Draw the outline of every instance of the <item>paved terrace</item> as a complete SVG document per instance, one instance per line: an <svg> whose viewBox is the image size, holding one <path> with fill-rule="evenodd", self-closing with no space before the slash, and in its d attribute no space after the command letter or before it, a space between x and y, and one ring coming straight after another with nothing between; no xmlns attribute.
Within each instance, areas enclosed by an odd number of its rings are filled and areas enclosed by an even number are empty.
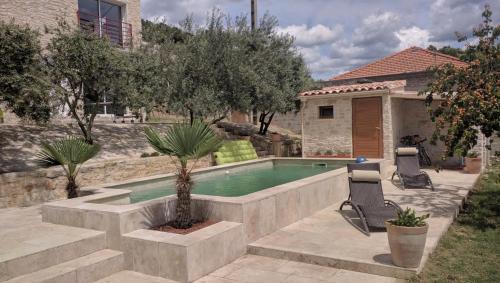
<svg viewBox="0 0 500 283"><path fill-rule="evenodd" d="M385 198L397 202L402 208L411 207L421 214L430 213L429 228L424 256L419 268L415 269L400 268L392 265L386 232L373 232L368 236L360 232L357 227L348 223L344 217L338 210L341 203L335 204L313 215L279 230L249 245L249 253L263 256L304 262L362 272L393 277L404 278L410 277L421 270L429 255L435 248L441 236L445 233L457 214L460 206L477 179L478 175L471 175L456 171L442 171L438 173L428 170L429 174L435 185L436 190L412 189L402 190L398 188L388 180L383 181ZM345 216L349 217L353 216L352 211L346 211Z"/></svg>
<svg viewBox="0 0 500 283"><path fill-rule="evenodd" d="M424 190L400 190L388 180L382 181L386 197L399 203L403 208L407 206L415 208L419 213L430 213L428 237L423 261L419 269L405 269L396 267L391 264L386 232L373 232L368 237L346 221L338 211L339 202L313 215L279 230L250 244L248 248L249 254L197 281L197 282L273 282L398 282L396 278L407 278L421 269L429 254L436 246L440 237L446 232L468 192L473 186L479 175L467 175L457 171L443 171L439 173L428 171L436 186L436 191ZM3 261L15 260L23 270L8 270L19 274L30 272L31 266L45 265L46 261L38 256L53 251L60 256L52 257L62 261L74 257L81 256L83 244L91 242L94 249L104 249L104 236L102 232L46 223L42 223L39 206L25 208L0 209L0 267ZM85 266L96 266L84 269L81 262L74 263L70 270L76 269L78 274L92 276L105 259L110 266L110 259L121 260L122 255L110 250L89 251L92 261L84 257ZM163 278L151 277L131 271L120 271L115 269L100 271L102 275L115 273L99 282L174 282ZM66 272L69 267L63 264L55 270L60 272ZM31 263L27 265L20 261L29 259ZM0 268L0 282L5 270ZM46 269L52 274L54 270Z"/></svg>

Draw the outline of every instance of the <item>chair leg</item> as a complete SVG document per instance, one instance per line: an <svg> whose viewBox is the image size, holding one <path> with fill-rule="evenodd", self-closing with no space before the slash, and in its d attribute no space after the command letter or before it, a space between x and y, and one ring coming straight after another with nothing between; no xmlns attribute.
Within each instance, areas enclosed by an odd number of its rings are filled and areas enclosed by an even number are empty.
<svg viewBox="0 0 500 283"><path fill-rule="evenodd" d="M353 206L351 202L348 200L347 200L343 202L342 203L340 206L339 210L342 211L344 205L348 205L352 207Z"/></svg>
<svg viewBox="0 0 500 283"><path fill-rule="evenodd" d="M366 219L361 211L356 205L352 205L352 208L355 210L359 217L362 223L363 227L363 229L367 235L370 235L370 233Z"/></svg>
<svg viewBox="0 0 500 283"><path fill-rule="evenodd" d="M430 177L426 172L422 171L422 175L423 174L426 176L428 184L433 192L434 190L435 192L435 189L433 185L432 181Z"/></svg>
<svg viewBox="0 0 500 283"><path fill-rule="evenodd" d="M356 213L360 219L360 220L362 223L362 229L365 234L370 235L370 234L366 219L361 211L356 205L352 204L352 202L348 200L347 200L343 202L340 207L339 209L341 212L344 206L345 205L349 205ZM352 225L357 226L350 220L348 220L348 218L344 216L349 223L350 221Z"/></svg>
<svg viewBox="0 0 500 283"><path fill-rule="evenodd" d="M398 173L397 174L400 181L402 190L405 190L405 185L403 177Z"/></svg>
<svg viewBox="0 0 500 283"><path fill-rule="evenodd" d="M393 182L393 180L397 172L398 171L394 171L391 177L391 182Z"/></svg>

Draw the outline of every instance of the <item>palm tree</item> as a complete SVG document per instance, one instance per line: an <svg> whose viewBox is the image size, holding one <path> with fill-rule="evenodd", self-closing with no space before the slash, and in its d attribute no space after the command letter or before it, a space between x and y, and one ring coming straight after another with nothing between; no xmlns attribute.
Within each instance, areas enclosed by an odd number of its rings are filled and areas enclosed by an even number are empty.
<svg viewBox="0 0 500 283"><path fill-rule="evenodd" d="M173 227L184 229L191 227L192 223L191 212L191 190L193 183L190 174L197 161L203 157L216 150L222 145L222 141L210 127L202 121L194 120L192 124L177 124L168 129L162 137L152 128L146 128L145 132L148 140L152 147L157 151L163 154L176 158L177 172L176 188L177 192L176 220L174 222ZM188 160L194 161L190 169L188 167Z"/></svg>
<svg viewBox="0 0 500 283"><path fill-rule="evenodd" d="M69 136L52 144L46 143L42 143L41 150L37 155L38 159L37 161L41 166L46 167L57 165L61 165L66 175L68 181L66 188L68 198L73 198L78 197L78 187L76 180L79 170L82 164L95 156L100 151L100 146L96 144L87 144L83 138Z"/></svg>

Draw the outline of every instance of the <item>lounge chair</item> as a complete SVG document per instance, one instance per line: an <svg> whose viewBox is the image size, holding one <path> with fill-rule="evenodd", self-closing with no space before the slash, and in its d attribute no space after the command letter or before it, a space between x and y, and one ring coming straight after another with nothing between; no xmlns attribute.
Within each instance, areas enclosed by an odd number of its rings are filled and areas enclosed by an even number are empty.
<svg viewBox="0 0 500 283"><path fill-rule="evenodd" d="M392 176L391 181L393 181L395 176L397 175L399 179L402 189L409 187L424 188L429 188L434 191L435 189L429 176L425 171L421 171L419 163L418 152L417 148L413 147L401 147L396 149L396 164L397 168Z"/></svg>
<svg viewBox="0 0 500 283"><path fill-rule="evenodd" d="M370 234L369 227L381 229L385 228L385 221L396 218L397 212L401 210L400 206L391 200L385 200L383 193L380 174L380 165L377 163L363 163L359 164L348 164L347 167L349 175L349 188L350 192L348 200L344 201L340 207L340 212L345 205L349 205L357 214L362 224L362 231L368 235ZM346 219L351 222L347 217Z"/></svg>

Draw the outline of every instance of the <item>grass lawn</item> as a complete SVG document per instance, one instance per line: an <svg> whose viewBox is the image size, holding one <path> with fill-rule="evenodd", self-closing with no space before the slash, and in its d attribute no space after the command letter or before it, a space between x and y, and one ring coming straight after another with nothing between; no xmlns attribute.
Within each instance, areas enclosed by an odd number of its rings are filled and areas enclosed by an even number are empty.
<svg viewBox="0 0 500 283"><path fill-rule="evenodd" d="M472 193L465 206L464 210L450 228L446 235L442 238L435 251L427 262L421 274L409 281L412 282L500 282L500 163L496 163L482 178Z"/></svg>

